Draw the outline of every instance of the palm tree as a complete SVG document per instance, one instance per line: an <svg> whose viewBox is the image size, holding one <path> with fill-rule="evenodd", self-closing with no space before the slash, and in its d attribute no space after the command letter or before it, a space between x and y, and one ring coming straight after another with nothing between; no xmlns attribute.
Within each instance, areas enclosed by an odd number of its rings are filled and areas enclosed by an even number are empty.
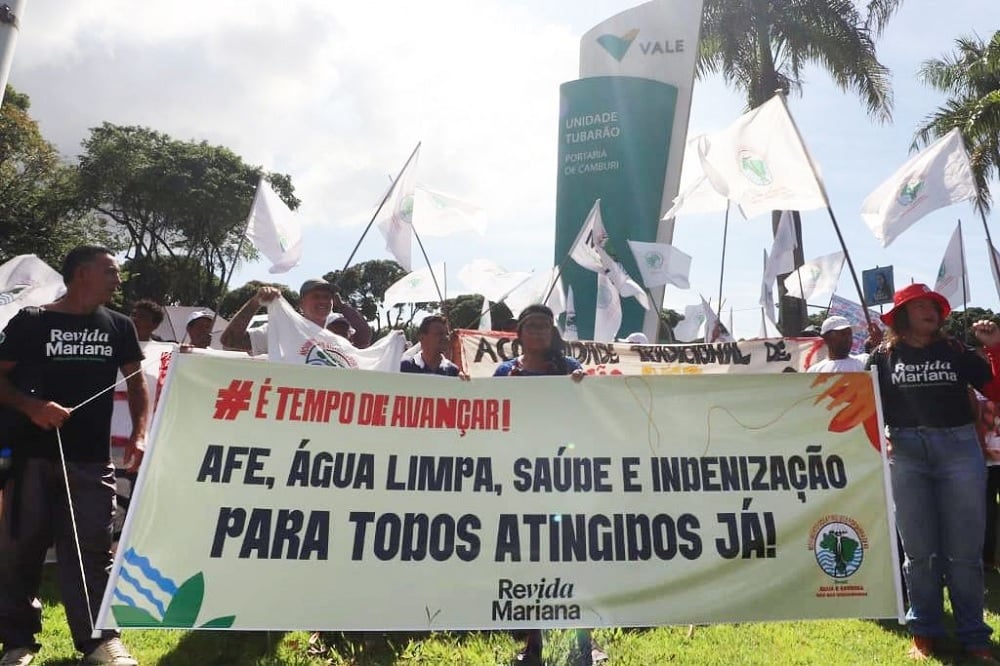
<svg viewBox="0 0 1000 666"><path fill-rule="evenodd" d="M1000 173L1000 30L987 43L978 38L963 37L955 41L956 53L923 62L919 75L923 82L949 95L946 103L925 118L916 134L914 148L925 145L956 127L961 131L970 155L970 159L978 190L977 209L984 215L989 212L992 202L988 184L992 176Z"/></svg>
<svg viewBox="0 0 1000 666"><path fill-rule="evenodd" d="M697 75L701 78L713 74L721 74L726 82L746 94L747 109L755 108L770 99L776 91L801 93L801 74L806 65L815 64L826 70L841 89L855 93L864 101L871 117L880 122L891 121L892 100L888 69L876 58L875 41L902 0L705 0ZM788 298L779 279L782 333L796 335L805 324L805 302ZM798 247L795 252L796 267L803 263L801 226L797 212L794 217ZM780 213L772 214L772 228L776 231Z"/></svg>

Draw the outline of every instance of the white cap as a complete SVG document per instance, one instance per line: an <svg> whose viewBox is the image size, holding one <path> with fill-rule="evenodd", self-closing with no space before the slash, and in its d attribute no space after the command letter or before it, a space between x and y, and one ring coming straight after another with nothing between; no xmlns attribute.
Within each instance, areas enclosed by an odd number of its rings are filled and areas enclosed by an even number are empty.
<svg viewBox="0 0 1000 666"><path fill-rule="evenodd" d="M635 344L649 344L649 340L645 334L641 332L633 332L624 338L617 341L621 342Z"/></svg>
<svg viewBox="0 0 1000 666"><path fill-rule="evenodd" d="M214 319L214 315L211 311L203 310L196 310L189 315L187 319L186 326L190 326L190 324L199 319Z"/></svg>
<svg viewBox="0 0 1000 666"><path fill-rule="evenodd" d="M851 322L843 316L830 316L824 320L821 326L820 334L825 336L828 332L852 328Z"/></svg>
<svg viewBox="0 0 1000 666"><path fill-rule="evenodd" d="M342 314L337 312L332 312L328 314L325 323L325 328L329 328L331 324L338 321L343 320L347 321L346 317ZM349 331L349 335L353 335L356 331L348 322Z"/></svg>

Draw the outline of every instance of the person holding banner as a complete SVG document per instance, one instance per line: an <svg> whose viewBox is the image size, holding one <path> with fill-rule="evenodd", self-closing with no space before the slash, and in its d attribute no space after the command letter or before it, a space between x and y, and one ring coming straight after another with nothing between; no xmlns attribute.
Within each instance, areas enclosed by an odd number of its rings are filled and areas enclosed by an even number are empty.
<svg viewBox="0 0 1000 666"><path fill-rule="evenodd" d="M445 353L450 349L450 339L447 320L439 315L429 315L422 320L418 328L418 341L420 345L420 353L400 361L400 372L428 374L452 377L458 377L463 376L458 366L446 358Z"/></svg>
<svg viewBox="0 0 1000 666"><path fill-rule="evenodd" d="M124 648L116 631L94 632L94 622L111 569L112 521L115 503L115 478L110 449L113 390L119 369L125 377L132 428L126 459L140 460L148 408L146 381L140 370L143 356L132 320L104 307L121 284L118 265L109 249L96 246L80 246L68 252L61 271L67 288L64 298L42 307L21 310L8 324L0 341L0 403L26 416L30 423L25 423L15 443L16 470L4 487L5 500L0 521L0 641L4 645L0 665L27 666L39 649L34 637L41 629L42 609L38 598L47 548L56 545L59 589L76 649L85 654L84 663L134 666L138 663Z"/></svg>
<svg viewBox="0 0 1000 666"><path fill-rule="evenodd" d="M335 286L320 277L304 281L299 291L300 309L304 317L321 328L325 328L328 315L335 311L343 314L355 331L351 344L360 350L371 345L371 328L362 316L354 308L343 302ZM281 295L280 289L272 286L262 286L241 308L229 323L221 336L221 343L228 349L247 352L255 356L267 353L267 324L248 330L251 318L265 305Z"/></svg>
<svg viewBox="0 0 1000 666"><path fill-rule="evenodd" d="M906 557L903 568L910 604L906 617L913 640L908 656L921 661L931 656L938 641L945 636L943 590L947 586L955 620L957 639L970 657L984 663L997 663L991 655L990 628L984 621L984 582L982 556L986 510L986 470L969 395L970 385L994 401L1000 396L1000 330L994 322L980 321L972 325L976 338L983 344L989 362L964 344L943 334L942 326L951 309L946 298L922 284L912 284L894 294L892 309L880 317L889 328L886 340L873 351L868 364L878 369L882 404L890 447L890 474L898 530Z"/></svg>
<svg viewBox="0 0 1000 666"><path fill-rule="evenodd" d="M587 374L576 359L563 355L561 342L551 309L544 305L536 304L525 307L517 321L517 338L521 347L521 355L500 364L494 372L494 377L518 377L568 375L575 381L581 381ZM515 657L515 664L527 666L542 666L543 635L541 630L535 629L525 632L525 645ZM578 645L581 652L589 651L590 663L596 664L609 658L594 641L589 630L583 630L579 637Z"/></svg>

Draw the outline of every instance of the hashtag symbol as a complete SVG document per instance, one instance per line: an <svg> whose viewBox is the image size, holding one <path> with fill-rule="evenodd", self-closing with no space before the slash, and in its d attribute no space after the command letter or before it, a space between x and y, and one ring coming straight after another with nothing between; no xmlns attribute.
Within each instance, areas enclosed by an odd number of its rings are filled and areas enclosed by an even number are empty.
<svg viewBox="0 0 1000 666"><path fill-rule="evenodd" d="M215 408L214 419L233 420L242 412L249 409L253 382L248 380L233 380L228 387L219 388Z"/></svg>

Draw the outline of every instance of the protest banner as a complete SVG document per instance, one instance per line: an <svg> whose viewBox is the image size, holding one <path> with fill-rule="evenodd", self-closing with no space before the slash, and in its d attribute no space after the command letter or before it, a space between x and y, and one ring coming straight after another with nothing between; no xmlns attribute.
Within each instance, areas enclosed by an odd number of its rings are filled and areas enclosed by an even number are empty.
<svg viewBox="0 0 1000 666"><path fill-rule="evenodd" d="M887 508L885 467L871 377L863 373L657 377L592 377L576 384L565 377L455 381L425 377L179 355L174 360L98 620L99 627L187 627L244 629L393 630L645 625L810 618L898 616L896 543Z"/></svg>
<svg viewBox="0 0 1000 666"><path fill-rule="evenodd" d="M590 375L652 375L804 372L809 366L827 357L822 338L776 338L731 342L640 345L628 343L603 343L591 341L564 341L564 353L578 360ZM460 329L456 331L459 361L464 371L474 378L492 376L498 364L520 355L520 345L514 333Z"/></svg>

